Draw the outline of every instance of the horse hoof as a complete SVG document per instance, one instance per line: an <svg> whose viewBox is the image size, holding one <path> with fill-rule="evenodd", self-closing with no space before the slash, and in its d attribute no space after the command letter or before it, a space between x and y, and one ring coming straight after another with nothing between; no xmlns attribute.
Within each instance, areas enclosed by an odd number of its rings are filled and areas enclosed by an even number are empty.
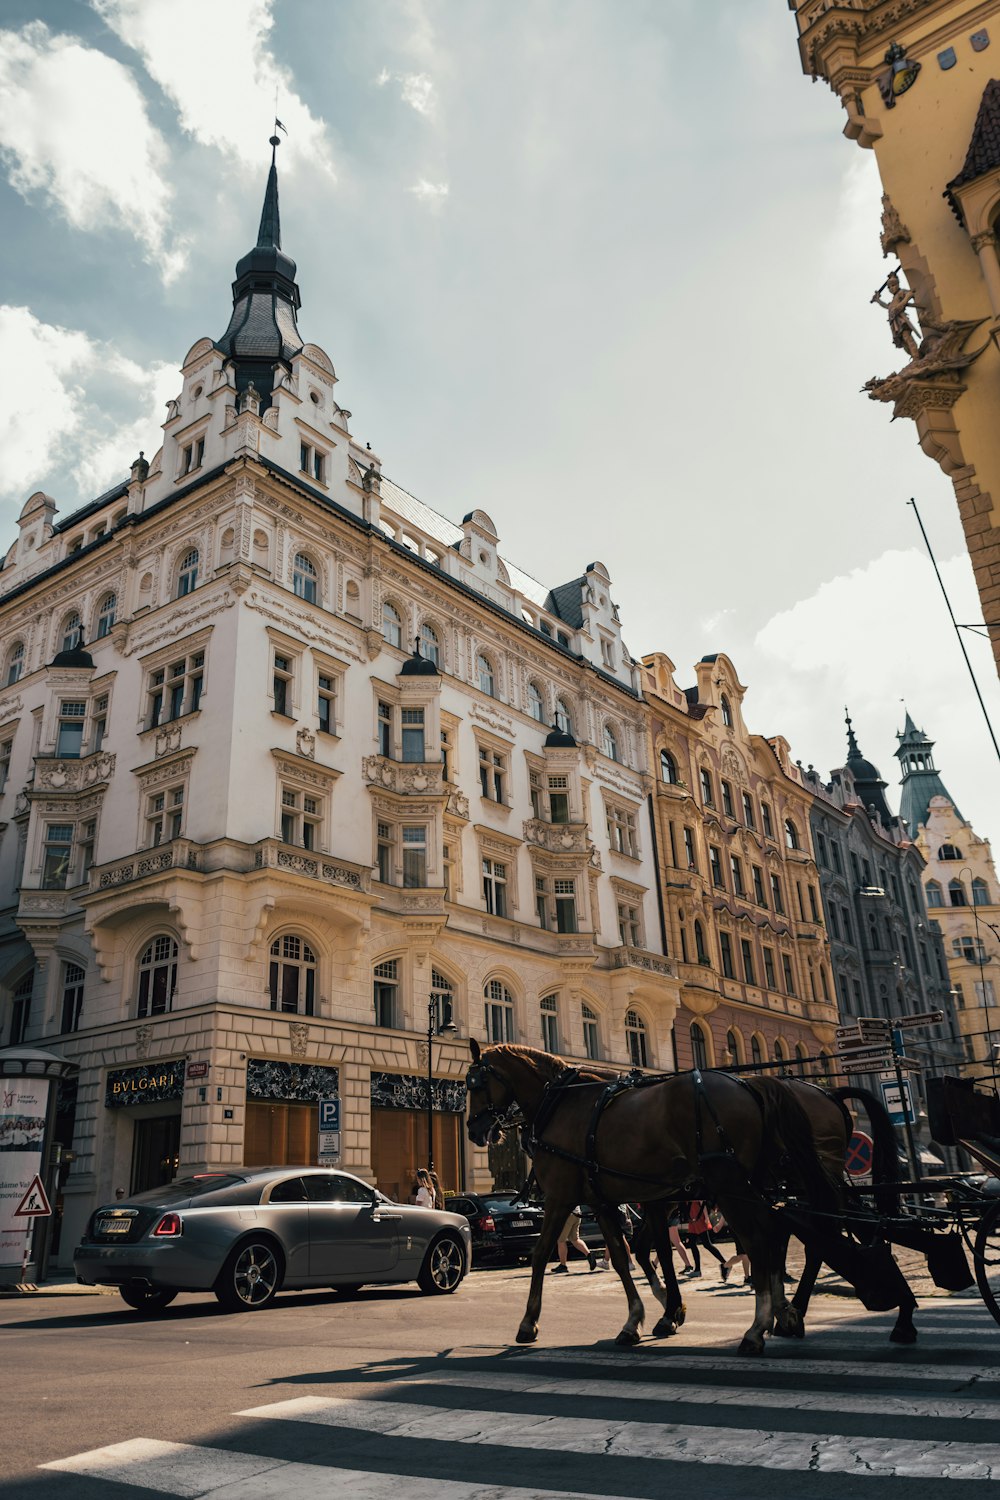
<svg viewBox="0 0 1000 1500"><path fill-rule="evenodd" d="M914 1345L917 1341L917 1331L914 1327L900 1329L895 1327L889 1335L890 1342L903 1345Z"/></svg>
<svg viewBox="0 0 1000 1500"><path fill-rule="evenodd" d="M793 1327L776 1322L773 1332L774 1336L784 1338L789 1338L801 1336L799 1332Z"/></svg>
<svg viewBox="0 0 1000 1500"><path fill-rule="evenodd" d="M804 1337L804 1323L800 1313L788 1304L775 1318L774 1334L779 1337L800 1339Z"/></svg>
<svg viewBox="0 0 1000 1500"><path fill-rule="evenodd" d="M763 1341L757 1343L746 1337L744 1337L738 1348L737 1353L742 1356L759 1356L763 1354Z"/></svg>
<svg viewBox="0 0 1000 1500"><path fill-rule="evenodd" d="M538 1333L537 1328L519 1328L516 1337L517 1344L530 1344L537 1341Z"/></svg>
<svg viewBox="0 0 1000 1500"><path fill-rule="evenodd" d="M674 1335L677 1331L678 1325L676 1319L669 1316L665 1315L659 1319L652 1330L653 1337L668 1337Z"/></svg>
<svg viewBox="0 0 1000 1500"><path fill-rule="evenodd" d="M616 1346L632 1346L637 1345L640 1341L640 1335L635 1331L631 1331L624 1329L620 1331L615 1340Z"/></svg>

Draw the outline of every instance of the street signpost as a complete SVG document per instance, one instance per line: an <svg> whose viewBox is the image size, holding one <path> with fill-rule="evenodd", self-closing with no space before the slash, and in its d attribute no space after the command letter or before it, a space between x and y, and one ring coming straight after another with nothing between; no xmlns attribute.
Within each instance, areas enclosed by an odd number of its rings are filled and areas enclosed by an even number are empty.
<svg viewBox="0 0 1000 1500"><path fill-rule="evenodd" d="M945 1018L942 1010L900 1017L893 1024L896 1029L907 1029L941 1024Z"/></svg>
<svg viewBox="0 0 1000 1500"><path fill-rule="evenodd" d="M322 1165L332 1165L339 1162L341 1154L341 1112L339 1095L319 1100L318 1163Z"/></svg>
<svg viewBox="0 0 1000 1500"><path fill-rule="evenodd" d="M897 1082L882 1082L880 1086L883 1099L893 1125L912 1126L916 1119L913 1103L912 1091L908 1080L901 1079Z"/></svg>
<svg viewBox="0 0 1000 1500"><path fill-rule="evenodd" d="M872 1137L863 1131L855 1130L852 1135L845 1156L845 1168L849 1175L858 1178L868 1176L872 1171L874 1143Z"/></svg>
<svg viewBox="0 0 1000 1500"><path fill-rule="evenodd" d="M52 1211L41 1176L36 1173L14 1212L13 1218L26 1220L25 1229L25 1240L21 1270L21 1283L25 1280L31 1240L31 1230L36 1219L50 1216Z"/></svg>

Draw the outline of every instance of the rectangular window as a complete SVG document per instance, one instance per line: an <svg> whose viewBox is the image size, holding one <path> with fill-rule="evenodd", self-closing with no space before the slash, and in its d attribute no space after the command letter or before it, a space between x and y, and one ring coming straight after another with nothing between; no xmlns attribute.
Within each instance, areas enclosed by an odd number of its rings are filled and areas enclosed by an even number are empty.
<svg viewBox="0 0 1000 1500"><path fill-rule="evenodd" d="M709 807L714 806L714 798L711 774L708 770L703 768L699 773L700 782L703 804Z"/></svg>
<svg viewBox="0 0 1000 1500"><path fill-rule="evenodd" d="M620 940L623 946L634 948L643 948L639 907L630 904L619 902L617 909Z"/></svg>
<svg viewBox="0 0 1000 1500"><path fill-rule="evenodd" d="M730 860L734 894L741 897L746 895L743 877L742 861L737 855L731 855Z"/></svg>
<svg viewBox="0 0 1000 1500"><path fill-rule="evenodd" d="M424 708L403 708L401 712L401 731L402 761L410 763L422 763L425 759Z"/></svg>
<svg viewBox="0 0 1000 1500"><path fill-rule="evenodd" d="M692 828L685 827L683 831L686 868L690 871L697 871L697 864L695 852L694 836Z"/></svg>
<svg viewBox="0 0 1000 1500"><path fill-rule="evenodd" d="M554 996L543 997L540 1003L540 1013L543 1050L555 1054L559 1052L558 1022L556 1000Z"/></svg>
<svg viewBox="0 0 1000 1500"><path fill-rule="evenodd" d="M380 821L377 825L376 860L379 881L386 884L391 884L393 880L394 850L394 831L391 824Z"/></svg>
<svg viewBox="0 0 1000 1500"><path fill-rule="evenodd" d="M444 892L444 900L449 901L454 900L454 879L455 863L454 846L446 841L443 845L442 860Z"/></svg>
<svg viewBox="0 0 1000 1500"><path fill-rule="evenodd" d="M499 917L507 917L507 867L505 863L483 858L483 892L487 913Z"/></svg>
<svg viewBox="0 0 1000 1500"><path fill-rule="evenodd" d="M0 742L0 792L4 789L9 776L13 745L13 736Z"/></svg>
<svg viewBox="0 0 1000 1500"><path fill-rule="evenodd" d="M827 849L825 836L821 831L817 831L816 838L816 845L818 861L821 865L827 865Z"/></svg>
<svg viewBox="0 0 1000 1500"><path fill-rule="evenodd" d="M319 848L322 817L322 804L319 798L284 786L281 791L281 803L280 826L282 842L313 850Z"/></svg>
<svg viewBox="0 0 1000 1500"><path fill-rule="evenodd" d="M147 800L146 825L146 847L154 847L181 836L183 821L184 785L181 784L150 795Z"/></svg>
<svg viewBox="0 0 1000 1500"><path fill-rule="evenodd" d="M96 838L96 820L88 820L82 826L80 836L80 881L87 879L94 862Z"/></svg>
<svg viewBox="0 0 1000 1500"><path fill-rule="evenodd" d="M609 841L613 851L637 858L637 839L635 815L632 811L617 805L612 804L607 807L607 826Z"/></svg>
<svg viewBox="0 0 1000 1500"><path fill-rule="evenodd" d="M94 701L92 711L92 721L90 739L92 754L100 751L106 738L109 701L109 695L103 694Z"/></svg>
<svg viewBox="0 0 1000 1500"><path fill-rule="evenodd" d="M725 884L720 851L713 846L709 846L711 880L714 886L720 889L725 889Z"/></svg>
<svg viewBox="0 0 1000 1500"><path fill-rule="evenodd" d="M407 888L425 887L427 883L427 825L406 825L402 830L403 862L403 885Z"/></svg>
<svg viewBox="0 0 1000 1500"><path fill-rule="evenodd" d="M544 878L539 876L535 878L535 894L536 912L540 926L544 930L549 929L548 900L548 891L547 884Z"/></svg>
<svg viewBox="0 0 1000 1500"><path fill-rule="evenodd" d="M773 907L776 913L784 915L785 910L780 881L777 875L771 873L770 879Z"/></svg>
<svg viewBox="0 0 1000 1500"><path fill-rule="evenodd" d="M200 706L203 684L205 653L199 651L151 673L147 693L148 715L148 728L152 728L197 710Z"/></svg>
<svg viewBox="0 0 1000 1500"><path fill-rule="evenodd" d="M752 945L748 939L740 939L741 958L744 978L747 983L752 985L756 983L754 968Z"/></svg>
<svg viewBox="0 0 1000 1500"><path fill-rule="evenodd" d="M830 901L828 911L828 916L829 926L831 934L835 939L839 940L841 936L841 932L837 908L835 904Z"/></svg>
<svg viewBox="0 0 1000 1500"><path fill-rule="evenodd" d="M485 746L479 746L479 772L482 797L503 804L505 800L506 755Z"/></svg>
<svg viewBox="0 0 1000 1500"><path fill-rule="evenodd" d="M548 782L549 821L555 824L568 824L570 820L570 815L568 789L568 778L564 776L549 776Z"/></svg>
<svg viewBox="0 0 1000 1500"><path fill-rule="evenodd" d="M799 915L802 921L806 921L806 914L803 896L803 889L800 881L796 881L796 892Z"/></svg>
<svg viewBox="0 0 1000 1500"><path fill-rule="evenodd" d="M721 787L723 811L725 815L731 818L735 819L732 788L729 782L722 780L720 783Z"/></svg>
<svg viewBox="0 0 1000 1500"><path fill-rule="evenodd" d="M79 1029L83 999L85 971L81 966L67 962L64 966L62 1001L62 1017L61 1032L66 1033L73 1032Z"/></svg>
<svg viewBox="0 0 1000 1500"><path fill-rule="evenodd" d="M301 441L300 446L300 470L305 473L310 472L311 462L311 447L307 444Z"/></svg>
<svg viewBox="0 0 1000 1500"><path fill-rule="evenodd" d="M850 913L846 907L841 907L841 916L845 940L850 943L853 943L853 932Z"/></svg>
<svg viewBox="0 0 1000 1500"><path fill-rule="evenodd" d="M994 983L992 979L973 981L973 988L975 993L977 1005L987 1007L995 1007L996 1001Z"/></svg>
<svg viewBox="0 0 1000 1500"><path fill-rule="evenodd" d="M335 680L331 675L321 673L318 677L317 704L318 722L320 731L329 734L334 734L336 730L336 685Z"/></svg>
<svg viewBox="0 0 1000 1500"><path fill-rule="evenodd" d="M578 929L575 897L576 893L575 883L572 879L556 878L554 882L554 889L557 932L565 933L575 933Z"/></svg>
<svg viewBox="0 0 1000 1500"><path fill-rule="evenodd" d="M764 907L767 905L764 885L763 872L761 868L755 865L751 865L753 885L754 899L759 906Z"/></svg>
<svg viewBox="0 0 1000 1500"><path fill-rule="evenodd" d="M811 918L814 923L819 923L820 919L815 888L810 885L807 888L808 893Z"/></svg>
<svg viewBox="0 0 1000 1500"><path fill-rule="evenodd" d="M586 1057L590 1060L598 1060L600 1056L599 1035L599 1026L596 1016L589 1011L589 1007L584 1007L585 1012L582 1023L584 1050Z"/></svg>
<svg viewBox="0 0 1000 1500"><path fill-rule="evenodd" d="M399 985L398 960L394 959L375 964L373 975L373 994L375 1018L375 1024L380 1027L391 1028L398 1026L400 1022L398 1000Z"/></svg>
<svg viewBox="0 0 1000 1500"><path fill-rule="evenodd" d="M727 978L734 979L735 975L731 934L724 930L720 930L719 936L723 975Z"/></svg>
<svg viewBox="0 0 1000 1500"><path fill-rule="evenodd" d="M391 704L379 700L377 708L378 753L385 758L392 758L393 740L393 712Z"/></svg>
<svg viewBox="0 0 1000 1500"><path fill-rule="evenodd" d="M78 758L81 754L87 702L72 701L61 701L59 710L56 755L65 758Z"/></svg>
<svg viewBox="0 0 1000 1500"><path fill-rule="evenodd" d="M762 827L765 836L769 838L773 839L773 827L770 806L762 801L761 806Z"/></svg>
<svg viewBox="0 0 1000 1500"><path fill-rule="evenodd" d="M767 988L771 990L777 990L777 984L773 949L765 946L763 949L763 958L765 979Z"/></svg>
<svg viewBox="0 0 1000 1500"><path fill-rule="evenodd" d="M796 993L794 983L791 960L789 954L782 954L782 966L785 990L787 994L794 996Z"/></svg>
<svg viewBox="0 0 1000 1500"><path fill-rule="evenodd" d="M833 866L837 873L843 873L842 858L839 843L835 840L831 838L830 845Z"/></svg>
<svg viewBox="0 0 1000 1500"><path fill-rule="evenodd" d="M73 824L52 824L46 825L44 837L43 874L42 884L44 889L64 889L67 885L72 856Z"/></svg>
<svg viewBox="0 0 1000 1500"><path fill-rule="evenodd" d="M544 813L543 800L543 792L541 778L539 772L531 771L529 775L529 792L532 808L533 819L542 822Z"/></svg>
<svg viewBox="0 0 1000 1500"><path fill-rule="evenodd" d="M446 783L451 781L451 749L450 734L447 729L442 729L440 733L440 747L441 761L443 768L443 778Z"/></svg>
<svg viewBox="0 0 1000 1500"><path fill-rule="evenodd" d="M292 659L277 652L274 657L273 684L274 712L285 717L291 717L293 673Z"/></svg>
<svg viewBox="0 0 1000 1500"><path fill-rule="evenodd" d="M750 829L755 829L755 821L752 797L748 792L744 791L741 795L744 822L746 827Z"/></svg>

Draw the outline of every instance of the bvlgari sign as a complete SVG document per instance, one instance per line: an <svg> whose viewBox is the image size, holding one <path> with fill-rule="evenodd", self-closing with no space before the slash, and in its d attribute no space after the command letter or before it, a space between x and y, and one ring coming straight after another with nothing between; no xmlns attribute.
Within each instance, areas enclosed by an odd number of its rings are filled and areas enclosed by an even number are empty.
<svg viewBox="0 0 1000 1500"><path fill-rule="evenodd" d="M110 1108L134 1106L139 1104L168 1102L182 1099L185 1074L185 1059L156 1062L110 1071L107 1078L105 1104Z"/></svg>

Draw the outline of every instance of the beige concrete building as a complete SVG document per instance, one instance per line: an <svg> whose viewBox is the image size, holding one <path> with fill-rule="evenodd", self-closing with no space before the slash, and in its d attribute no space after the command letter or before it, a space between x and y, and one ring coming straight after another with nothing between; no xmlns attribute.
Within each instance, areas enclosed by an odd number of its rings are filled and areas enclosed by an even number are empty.
<svg viewBox="0 0 1000 1500"><path fill-rule="evenodd" d="M888 316L886 372L868 383L869 394L914 423L921 448L951 477L995 655L1000 666L1000 426L996 419L1000 363L1000 257L997 234L1000 195L1000 0L798 0L790 0L798 24L800 56L805 73L828 82L843 104L845 137L874 152L884 188L881 246L892 270L878 294ZM891 370L889 335L900 352L896 370ZM903 280L892 280L898 262Z"/></svg>
<svg viewBox="0 0 1000 1500"><path fill-rule="evenodd" d="M837 1020L836 1001L810 824L813 797L784 740L751 733L743 717L744 688L729 657L717 653L697 663L695 685L685 690L676 686L673 663L662 652L643 658L643 690L650 709L652 760L657 774L654 816L670 951L678 965L681 988L675 1035L679 1068L814 1058L832 1048Z"/></svg>

